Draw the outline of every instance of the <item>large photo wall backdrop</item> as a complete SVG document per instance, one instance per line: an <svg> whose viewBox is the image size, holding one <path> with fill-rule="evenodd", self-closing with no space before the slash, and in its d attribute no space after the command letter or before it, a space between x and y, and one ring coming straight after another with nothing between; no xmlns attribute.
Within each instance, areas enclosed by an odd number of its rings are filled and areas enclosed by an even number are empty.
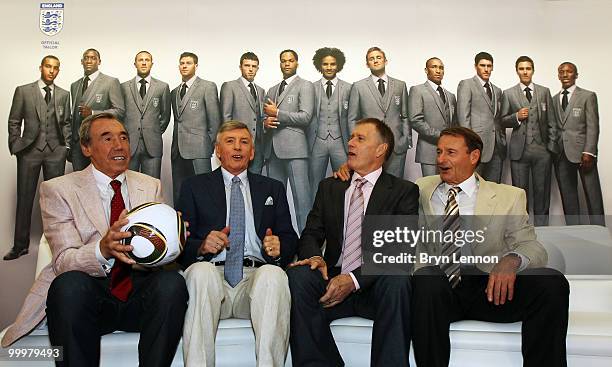
<svg viewBox="0 0 612 367"><path fill-rule="evenodd" d="M444 0L433 2L389 0L375 1L332 1L316 0L291 2L272 0L256 2L240 0L231 1L187 0L179 2L155 0L119 1L63 0L63 24L60 32L50 37L41 31L39 16L41 1L10 1L3 3L4 20L0 24L2 39L2 87L0 91L0 117L7 121L14 87L35 81L40 75L38 67L43 56L51 53L61 59L61 69L55 84L68 90L71 83L84 75L79 61L84 50L91 47L101 51L100 71L123 82L135 76L134 57L139 50L148 50L153 56L152 76L168 83L172 89L179 85L178 58L182 51L191 51L199 56L198 76L216 83L219 89L223 82L237 79L240 54L253 50L259 57L261 65L255 82L267 89L281 80L278 55L282 49L294 49L299 55L298 76L313 82L321 77L312 64L313 51L323 46L338 47L346 54L347 63L338 77L352 83L370 74L365 64L365 51L372 46L379 46L385 51L388 59L387 74L406 82L408 87L425 82L424 66L426 59L435 55L445 63L445 75L442 85L454 93L460 80L472 77L475 73L473 56L480 51L489 51L495 59L491 81L504 90L519 82L513 64L519 55L529 55L535 62L534 82L549 87L553 95L560 90L556 67L563 61L573 61L579 68L578 86L597 92L600 112L599 167L606 213L612 206L612 170L605 169L612 157L610 76L607 65L612 56L610 44L612 3L605 0L574 0L460 1ZM15 262L0 262L0 329L12 321L33 279L37 243L41 233L40 209L37 200L34 207L30 254ZM0 199L4 204L4 213L0 219L0 255L5 253L12 247L16 189L16 159L8 153L7 128L0 129L0 141L5 141L4 150L0 149ZM166 199L171 202L172 190L170 163L172 120L164 136L164 154L162 164L162 182ZM414 162L414 148L408 151L405 179L413 180L421 176L420 166ZM554 179L550 215L562 215L559 193ZM504 182L510 183L509 162L505 162Z"/></svg>

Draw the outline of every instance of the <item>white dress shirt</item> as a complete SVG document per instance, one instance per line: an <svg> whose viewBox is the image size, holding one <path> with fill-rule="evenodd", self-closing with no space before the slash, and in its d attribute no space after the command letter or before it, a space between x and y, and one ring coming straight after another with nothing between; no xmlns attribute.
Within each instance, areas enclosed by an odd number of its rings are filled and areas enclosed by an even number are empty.
<svg viewBox="0 0 612 367"><path fill-rule="evenodd" d="M38 81L38 86L44 101L44 98L46 94L44 88L48 86L50 89L51 100L53 100L54 94L54 90L55 86L54 84L48 85L44 83L40 78Z"/></svg>
<svg viewBox="0 0 612 367"><path fill-rule="evenodd" d="M146 81L145 86L145 95L147 91L148 93L151 84L151 80L152 78L150 74L145 77L146 78L141 78L141 77L137 75L136 84L137 89L138 91L140 90L141 82L143 79Z"/></svg>
<svg viewBox="0 0 612 367"><path fill-rule="evenodd" d="M332 95L335 90L338 83L338 79L336 76L335 78L331 80L332 86ZM320 82L322 86L324 91L326 92L328 79L322 78L321 78Z"/></svg>

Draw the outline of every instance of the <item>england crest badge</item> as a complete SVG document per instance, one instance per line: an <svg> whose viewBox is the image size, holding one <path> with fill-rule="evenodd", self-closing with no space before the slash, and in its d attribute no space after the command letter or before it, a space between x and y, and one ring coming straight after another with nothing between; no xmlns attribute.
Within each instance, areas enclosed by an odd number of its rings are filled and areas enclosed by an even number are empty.
<svg viewBox="0 0 612 367"><path fill-rule="evenodd" d="M42 32L43 33L48 36L53 36L57 34L62 30L64 21L64 3L40 3L39 27Z"/></svg>
<svg viewBox="0 0 612 367"><path fill-rule="evenodd" d="M159 103L159 98L153 98L152 101L154 107L158 107Z"/></svg>
<svg viewBox="0 0 612 367"><path fill-rule="evenodd" d="M103 96L103 94L97 94L96 93L95 98L96 103L101 103Z"/></svg>
<svg viewBox="0 0 612 367"><path fill-rule="evenodd" d="M190 100L190 107L193 111L194 110L198 108L198 101L192 100Z"/></svg>
<svg viewBox="0 0 612 367"><path fill-rule="evenodd" d="M394 96L394 100L396 105L399 106L400 104L400 96Z"/></svg>
<svg viewBox="0 0 612 367"><path fill-rule="evenodd" d="M287 102L288 104L292 104L295 98L293 95L289 95L287 98Z"/></svg>

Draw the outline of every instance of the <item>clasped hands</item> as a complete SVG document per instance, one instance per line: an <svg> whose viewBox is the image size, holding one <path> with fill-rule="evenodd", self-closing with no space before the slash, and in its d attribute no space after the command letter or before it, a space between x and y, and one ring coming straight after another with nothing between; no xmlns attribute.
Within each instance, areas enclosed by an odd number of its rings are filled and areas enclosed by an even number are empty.
<svg viewBox="0 0 612 367"><path fill-rule="evenodd" d="M327 264L321 256L313 256L313 257L291 263L289 267L305 265L309 265L311 270L318 269L321 273L324 280L329 281L326 287L326 292L319 300L323 307L326 308L332 307L344 301L355 289L355 285L352 278L349 274L340 274L329 280L327 272Z"/></svg>

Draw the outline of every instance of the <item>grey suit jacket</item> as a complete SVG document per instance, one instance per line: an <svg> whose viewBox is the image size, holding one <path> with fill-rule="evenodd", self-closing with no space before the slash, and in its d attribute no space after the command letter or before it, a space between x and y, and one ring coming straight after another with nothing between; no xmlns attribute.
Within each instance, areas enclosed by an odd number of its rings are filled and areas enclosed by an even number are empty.
<svg viewBox="0 0 612 367"><path fill-rule="evenodd" d="M122 122L125 111L124 101L121 92L120 84L118 79L104 74L100 72L96 79L90 82L83 96L81 94L84 77L82 77L71 84L72 110L72 138L78 149L79 130L82 119L78 111L78 105L84 105L89 106L95 113L102 112L106 112L113 113Z"/></svg>
<svg viewBox="0 0 612 367"><path fill-rule="evenodd" d="M152 77L144 101L141 97L139 92L140 86L139 81L141 77L136 77L121 84L121 89L125 103L125 111L124 124L132 141L131 145L131 153L133 156L138 146L137 141L142 133L147 152L153 157L162 157L163 149L162 135L165 131L169 123L171 114L171 107L170 92L168 84Z"/></svg>
<svg viewBox="0 0 612 367"><path fill-rule="evenodd" d="M410 123L408 119L408 94L405 82L392 78L388 76L388 87L383 98L377 88L374 84L370 75L354 84L350 94L348 119L349 121L349 131L352 132L356 122L365 118L376 118L381 120L387 124L393 132L395 140L395 146L394 151L399 154L405 153L408 149L412 147L412 140Z"/></svg>
<svg viewBox="0 0 612 367"><path fill-rule="evenodd" d="M479 230L485 228L483 242L471 246L472 254L478 256L496 256L500 258L511 252L515 252L529 258L528 268L544 267L547 263L548 257L545 249L537 240L534 228L528 221L528 214L526 210L526 195L524 190L508 185L496 183L484 180L481 176L477 175L479 185L473 219L474 230ZM419 178L416 182L420 189L419 208L420 222L427 228L439 229L432 222L441 217L434 213L431 203L431 198L441 181L440 175ZM431 255L440 255L441 245L418 243L417 248L417 253L427 253ZM495 264L484 264L480 263L475 265L482 271L490 272ZM430 264L417 262L415 270Z"/></svg>
<svg viewBox="0 0 612 367"><path fill-rule="evenodd" d="M432 89L428 81L423 84L417 85L410 88L408 103L409 119L411 126L418 134L417 144L414 161L427 164L435 164L437 156L437 142L439 138L441 130L457 124L456 111L456 99L455 95L444 88L447 104L443 104L442 100L437 92Z"/></svg>
<svg viewBox="0 0 612 367"><path fill-rule="evenodd" d="M496 144L502 158L505 159L506 151L506 141L505 130L501 125L501 109L502 93L501 89L491 84L493 95L493 101L490 100L483 88L478 77L474 76L473 78L463 80L459 83L457 93L457 118L460 125L471 129L478 133L483 141L483 151L481 155L481 162L486 163L491 160Z"/></svg>
<svg viewBox="0 0 612 367"><path fill-rule="evenodd" d="M583 151L597 156L598 153L599 119L597 95L593 92L576 86L565 111L561 109L561 93L556 94L553 98L553 108L555 112L558 123L557 136L556 142L563 145L563 149L569 161L573 163L580 163Z"/></svg>
<svg viewBox="0 0 612 367"><path fill-rule="evenodd" d="M245 123L249 128L256 142L262 138L263 130L263 111L265 92L263 88L253 83L257 92L258 103L256 103L251 94L249 89L243 84L241 77L236 80L229 81L223 83L220 90L220 99L222 116L223 122L231 120L236 120Z"/></svg>
<svg viewBox="0 0 612 367"><path fill-rule="evenodd" d="M502 101L502 126L506 128L513 128L510 143L510 160L518 160L522 157L525 147L526 141L527 119L519 124L516 113L521 109L525 107L529 108L529 116L537 116L537 121L541 137L545 145L556 140L556 122L553 111L551 95L549 89L534 83L534 90L532 94L532 102L530 103L525 96L520 83L503 92ZM549 145L549 150L553 151L555 148Z"/></svg>
<svg viewBox="0 0 612 367"><path fill-rule="evenodd" d="M196 77L191 87L187 91L182 101L180 99L180 85L171 92L172 107L174 118L174 125L172 145L172 157L177 157L178 154L185 159L195 159L210 158L214 150L214 145L216 134L221 122L221 118L216 83Z"/></svg>
<svg viewBox="0 0 612 367"><path fill-rule="evenodd" d="M308 148L306 134L307 128L311 121L313 115L315 94L312 83L297 76L294 80L286 86L282 94L279 97L278 92L280 83L272 87L267 93L266 97L276 102L278 109L278 113L277 117L279 122L278 128L274 129L265 129L264 134L264 158L269 160L272 149L272 145L274 145L274 151L277 157L283 159L287 159L308 158Z"/></svg>
<svg viewBox="0 0 612 367"><path fill-rule="evenodd" d="M39 89L38 80L32 83L17 87L15 91L9 115L8 124L8 141L11 154L16 154L27 148L35 141L39 133L41 120L46 119L47 105ZM61 144L65 145L71 140L70 109L70 97L67 91L55 85L54 90L54 106L59 129L58 134ZM23 123L23 134L22 131L22 121Z"/></svg>
<svg viewBox="0 0 612 367"><path fill-rule="evenodd" d="M338 119L340 123L340 130L342 135L342 139L346 152L348 152L348 142L350 135L348 121L348 111L350 95L352 85L342 80L339 79L335 90L338 106ZM319 117L322 95L326 92L319 80L313 83L315 94L315 98L314 113L312 122L310 123L307 135L309 152L313 151L312 150L317 136L319 124Z"/></svg>
<svg viewBox="0 0 612 367"><path fill-rule="evenodd" d="M105 235L109 228L98 190L90 164L86 169L55 178L41 183L40 190L40 202L44 233L50 245L53 258L51 263L42 269L27 296L15 322L9 327L2 340L2 346L6 347L27 334L45 317L46 299L49 286L56 276L65 272L74 270L81 271L93 277L106 277L107 275L97 259L95 253L96 243ZM139 173L127 170L126 177L130 206L134 207L143 203L152 201L163 202L160 180Z"/></svg>

